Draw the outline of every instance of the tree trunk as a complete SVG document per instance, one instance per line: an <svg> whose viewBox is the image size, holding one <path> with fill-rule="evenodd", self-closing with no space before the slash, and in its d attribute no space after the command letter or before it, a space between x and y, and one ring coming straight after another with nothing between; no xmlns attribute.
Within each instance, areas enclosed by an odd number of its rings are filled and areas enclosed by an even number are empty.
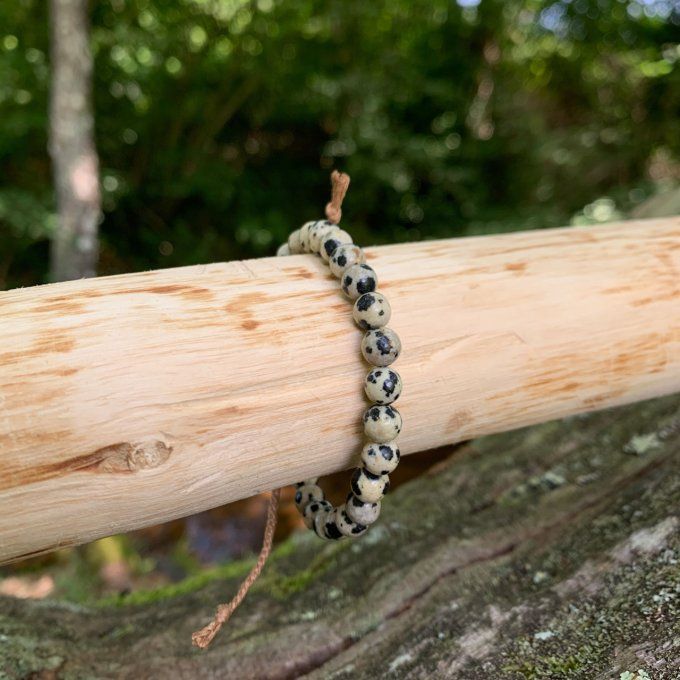
<svg viewBox="0 0 680 680"><path fill-rule="evenodd" d="M618 679L623 672L643 670L655 680L680 677L680 396L675 396L492 436L452 449L444 462L387 497L379 525L358 542L322 543L308 532L294 536L278 548L249 597L205 653L191 648L190 633L211 618L216 603L230 598L249 565L241 564L221 570L222 581L208 575L155 593L137 593L114 604L83 607L60 603L0 599L0 673L10 678L294 678L307 674L313 678L558 678Z"/></svg>
<svg viewBox="0 0 680 680"><path fill-rule="evenodd" d="M52 158L58 210L58 226L52 238L51 257L51 278L56 281L95 276L98 253L98 225L101 213L97 155L94 139L94 123L91 101L91 80L93 64L89 43L88 0L50 0L52 80L50 103L50 153Z"/></svg>

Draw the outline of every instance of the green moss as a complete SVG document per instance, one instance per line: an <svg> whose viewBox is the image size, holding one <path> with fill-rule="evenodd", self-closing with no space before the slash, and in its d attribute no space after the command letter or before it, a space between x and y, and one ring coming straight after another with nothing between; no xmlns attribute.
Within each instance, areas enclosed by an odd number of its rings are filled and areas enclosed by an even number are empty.
<svg viewBox="0 0 680 680"><path fill-rule="evenodd" d="M258 584L261 588L273 597L279 600L284 600L292 595L306 590L310 584L325 573L333 563L338 552L342 552L348 544L337 544L316 555L307 568L297 570L290 575L279 575L273 567L269 572Z"/></svg>
<svg viewBox="0 0 680 680"><path fill-rule="evenodd" d="M528 680L541 680L573 677L573 673L583 669L583 665L580 660L574 656L560 657L550 656L543 659L539 662L525 662L518 665L506 665L502 670L507 673L516 673L520 674Z"/></svg>
<svg viewBox="0 0 680 680"><path fill-rule="evenodd" d="M99 607L143 605L165 600L194 592L213 582L246 576L256 559L252 557L207 569L187 577L180 582L150 590L142 590L123 595L116 595L103 598L93 604ZM296 592L295 586L296 582L300 588L311 580L312 575L306 573L312 571L314 566L304 572L281 580L281 585L277 593ZM268 564L267 569L272 569L276 562L291 555L295 550L295 535L272 551Z"/></svg>
<svg viewBox="0 0 680 680"><path fill-rule="evenodd" d="M207 569L201 573L191 576L177 583L150 590L142 590L123 595L119 595L103 598L94 604L99 607L141 605L152 603L187 594L198 590L214 581L239 577L246 574L254 562L252 558L212 568Z"/></svg>

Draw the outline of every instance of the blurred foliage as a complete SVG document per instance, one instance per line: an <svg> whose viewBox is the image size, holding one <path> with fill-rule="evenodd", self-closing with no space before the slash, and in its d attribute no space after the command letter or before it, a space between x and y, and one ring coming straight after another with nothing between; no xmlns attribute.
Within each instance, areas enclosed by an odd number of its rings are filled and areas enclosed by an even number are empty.
<svg viewBox="0 0 680 680"><path fill-rule="evenodd" d="M96 63L94 93L105 215L102 225L101 274L270 254L293 226L319 215L328 195L328 171L338 165L354 178L345 215L358 241L385 242L559 225L574 218L580 223L611 219L654 191L660 181L677 179L680 153L680 15L676 2L649 0L373 0L369 2L256 0L110 0L92 4L92 39ZM47 238L54 222L47 134L49 63L47 2L18 0L0 6L0 286L29 285L47 280Z"/></svg>

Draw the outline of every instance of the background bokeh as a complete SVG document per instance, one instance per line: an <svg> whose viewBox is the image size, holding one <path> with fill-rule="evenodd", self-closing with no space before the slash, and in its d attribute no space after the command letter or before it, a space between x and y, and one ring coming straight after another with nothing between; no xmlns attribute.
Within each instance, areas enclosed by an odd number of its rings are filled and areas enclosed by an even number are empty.
<svg viewBox="0 0 680 680"><path fill-rule="evenodd" d="M327 198L329 169L338 165L354 178L344 217L360 242L388 242L554 226L576 221L605 221L620 215L680 175L680 12L677 2L649 0L372 0L368 2L294 0L112 0L92 3L92 42L95 55L94 102L104 201L100 274L267 255L297 224L320 215ZM46 282L48 274L48 236L56 221L46 137L49 63L47 3L39 0L0 3L0 288Z"/></svg>
<svg viewBox="0 0 680 680"><path fill-rule="evenodd" d="M329 170L338 166L353 177L343 219L359 243L382 243L608 221L625 215L651 196L673 189L680 179L680 11L677 2L649 0L325 0L108 0L91 3L91 37L95 60L93 95L104 207L99 274L271 255L291 229L320 215L329 193ZM49 78L48 7L44 0L0 2L0 288L48 282L49 237L57 222L47 143ZM201 515L0 570L0 592L37 597L54 595L80 601L203 575L206 565L228 565L259 546L264 514L262 497ZM400 466L397 484L438 461L436 452ZM289 495L284 498L280 537L297 526ZM345 475L329 484L345 489Z"/></svg>

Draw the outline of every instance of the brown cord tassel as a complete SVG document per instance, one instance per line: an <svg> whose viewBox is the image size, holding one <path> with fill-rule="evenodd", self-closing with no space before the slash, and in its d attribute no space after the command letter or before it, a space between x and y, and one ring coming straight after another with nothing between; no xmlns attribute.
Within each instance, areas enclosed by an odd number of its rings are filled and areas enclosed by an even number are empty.
<svg viewBox="0 0 680 680"><path fill-rule="evenodd" d="M331 174L331 200L326 206L325 213L328 220L336 224L340 222L342 214L341 207L344 198L347 192L350 182L350 178L348 174L335 170Z"/></svg>
<svg viewBox="0 0 680 680"><path fill-rule="evenodd" d="M229 603L218 605L216 613L212 621L200 630L192 633L192 643L203 650L209 645L222 626L226 622L241 603L260 574L271 552L273 538L277 522L277 515L280 496L280 489L271 491L267 512L267 517L263 543L257 560L248 575L241 584L236 594Z"/></svg>

